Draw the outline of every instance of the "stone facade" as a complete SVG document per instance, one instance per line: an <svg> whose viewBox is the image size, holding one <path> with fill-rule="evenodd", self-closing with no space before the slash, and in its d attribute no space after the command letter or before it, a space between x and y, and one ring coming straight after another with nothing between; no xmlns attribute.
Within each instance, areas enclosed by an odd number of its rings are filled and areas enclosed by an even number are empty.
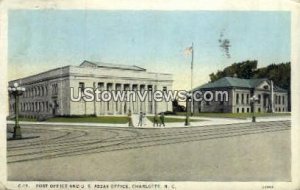
<svg viewBox="0 0 300 190"><path fill-rule="evenodd" d="M228 101L200 101L193 101L193 109L194 113L205 112L214 112L237 113L247 113L252 112L252 106L250 100L251 97L255 95L258 99L254 105L254 112L288 112L288 96L287 91L276 86L272 84L272 81L265 79L256 79L252 81L247 81L247 79L242 79L227 77L225 77L214 83L210 83L206 84L194 89L194 91L201 91L203 94L207 91L211 91L214 95L216 91L220 91L227 92L228 96Z"/></svg>
<svg viewBox="0 0 300 190"><path fill-rule="evenodd" d="M133 102L123 101L125 102L99 102L95 101L91 102L81 101L77 102L71 101L71 89L73 86L74 94L78 94L79 87L84 87L98 88L101 90L147 90L151 91L156 90L172 90L172 83L173 85L172 75L167 74L147 72L146 69L135 66L129 66L112 64L96 63L85 61L79 66L67 66L51 70L31 76L15 80L9 82L10 87L16 82L26 89L25 93L20 97L20 116L36 117L40 115L47 116L61 116L84 115L126 115L130 109L134 113L139 113L140 111L151 114L167 111L172 111L172 102L155 102L151 99L144 102L139 101ZM9 101L10 115L14 115L14 99L10 96Z"/></svg>

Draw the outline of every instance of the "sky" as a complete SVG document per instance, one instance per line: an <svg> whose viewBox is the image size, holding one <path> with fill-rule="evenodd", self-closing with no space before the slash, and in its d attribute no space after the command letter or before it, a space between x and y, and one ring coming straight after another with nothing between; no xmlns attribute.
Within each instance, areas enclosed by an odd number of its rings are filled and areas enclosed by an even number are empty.
<svg viewBox="0 0 300 190"><path fill-rule="evenodd" d="M184 50L194 44L194 87L209 82L209 74L223 69L233 63L248 60L258 60L258 67L262 67L270 64L290 61L291 48L290 33L291 28L290 13L286 11L132 11L74 10L11 10L9 14L8 33L8 79L10 80L34 74L51 69L67 65L79 65L83 60L130 65L135 65L143 67L152 72L171 73L174 79L173 88L177 90L190 89L190 70L191 56L184 55ZM219 38L230 40L229 57L226 55L220 45Z"/></svg>

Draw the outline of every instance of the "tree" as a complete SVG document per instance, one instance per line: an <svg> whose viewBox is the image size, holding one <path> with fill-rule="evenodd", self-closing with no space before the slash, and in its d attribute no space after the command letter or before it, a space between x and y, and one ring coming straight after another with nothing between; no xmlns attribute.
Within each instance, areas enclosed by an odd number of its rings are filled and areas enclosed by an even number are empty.
<svg viewBox="0 0 300 190"><path fill-rule="evenodd" d="M224 77L235 77L249 79L253 77L254 73L254 72L257 68L257 61L255 60L252 61L248 60L246 61L232 64L232 65L227 67L222 71L218 70L216 74L214 73L209 74L210 78L211 82L212 82Z"/></svg>

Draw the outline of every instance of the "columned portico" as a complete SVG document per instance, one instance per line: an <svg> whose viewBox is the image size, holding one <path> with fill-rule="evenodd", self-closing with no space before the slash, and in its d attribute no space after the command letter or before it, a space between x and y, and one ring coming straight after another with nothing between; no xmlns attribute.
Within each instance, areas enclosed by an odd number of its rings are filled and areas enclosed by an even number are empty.
<svg viewBox="0 0 300 190"><path fill-rule="evenodd" d="M110 115L127 114L130 109L135 115L141 112L145 113L154 114L157 109L158 104L153 99L153 95L154 91L153 88L157 90L157 86L153 84L149 84L127 83L121 83L93 82L93 84L97 84L97 87L100 93L99 94L100 102L94 102L95 110L96 115ZM113 98L109 101L101 101L101 92L107 91L111 93L115 94L119 93L118 98L120 98L123 96L122 93L125 93L124 98L124 102L119 99L115 102ZM131 95L127 96L126 92L132 91L133 90L134 94L140 92L141 100L140 100L138 95L136 94L135 101ZM44 104L38 104L34 108L38 111L44 110ZM129 98L129 100L127 99L125 98Z"/></svg>

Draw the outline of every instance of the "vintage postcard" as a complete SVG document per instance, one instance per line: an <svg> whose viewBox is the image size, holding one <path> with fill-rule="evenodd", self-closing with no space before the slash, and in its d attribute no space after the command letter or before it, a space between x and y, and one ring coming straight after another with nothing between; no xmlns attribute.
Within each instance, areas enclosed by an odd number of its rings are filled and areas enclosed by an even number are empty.
<svg viewBox="0 0 300 190"><path fill-rule="evenodd" d="M0 29L1 45L1 144L0 189L26 190L71 189L81 190L118 189L124 190L239 189L257 189L300 190L299 177L299 129L300 105L299 64L300 2L291 0L269 1L208 1L204 0L172 1L82 1L14 1L1 1Z"/></svg>

